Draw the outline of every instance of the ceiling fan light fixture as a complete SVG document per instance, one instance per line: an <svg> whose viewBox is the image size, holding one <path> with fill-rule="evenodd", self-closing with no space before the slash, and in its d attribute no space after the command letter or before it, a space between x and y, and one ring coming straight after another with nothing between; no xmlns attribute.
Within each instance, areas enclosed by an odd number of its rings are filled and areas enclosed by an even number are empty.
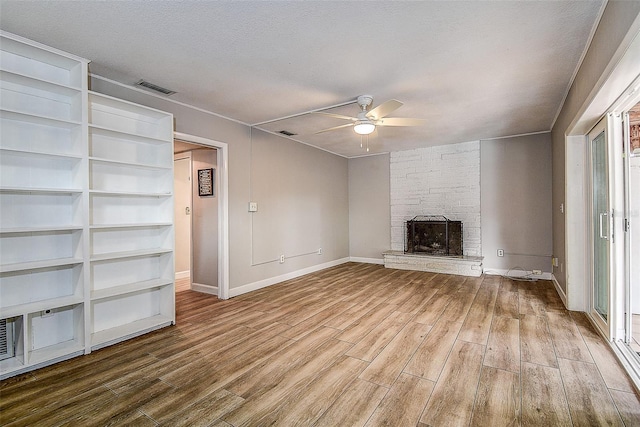
<svg viewBox="0 0 640 427"><path fill-rule="evenodd" d="M375 125L371 122L366 120L364 121L358 121L354 126L354 131L358 134L363 135L367 135L371 134L375 129Z"/></svg>

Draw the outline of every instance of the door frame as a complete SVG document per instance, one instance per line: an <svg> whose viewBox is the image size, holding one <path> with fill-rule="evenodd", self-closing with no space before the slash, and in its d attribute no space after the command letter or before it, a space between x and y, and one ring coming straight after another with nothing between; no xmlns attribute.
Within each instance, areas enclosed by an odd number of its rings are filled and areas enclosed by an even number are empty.
<svg viewBox="0 0 640 427"><path fill-rule="evenodd" d="M189 220L189 273L190 279L189 286L192 290L193 278L193 256L192 223L192 216L190 213ZM192 159L191 152L184 152L182 153L174 154L174 181L175 179L175 162L181 160L189 160L189 179L192 184ZM192 211L193 202L192 197L192 190L189 193L189 207ZM175 189L174 191L174 204L175 202ZM175 229L175 219L174 217L174 231Z"/></svg>
<svg viewBox="0 0 640 427"><path fill-rule="evenodd" d="M219 299L229 299L229 219L228 162L228 144L206 138L174 131L174 138L183 141L210 147L218 150L217 162L218 174L218 189L219 193L218 198L218 290L217 295Z"/></svg>

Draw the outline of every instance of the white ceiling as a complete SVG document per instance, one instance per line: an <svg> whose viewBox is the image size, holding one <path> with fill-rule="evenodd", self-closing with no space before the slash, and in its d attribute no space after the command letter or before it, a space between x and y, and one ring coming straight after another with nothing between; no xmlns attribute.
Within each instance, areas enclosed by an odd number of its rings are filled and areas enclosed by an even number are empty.
<svg viewBox="0 0 640 427"><path fill-rule="evenodd" d="M128 1L32 2L0 0L0 28L89 59L92 73L129 85L142 78L178 92L171 98L251 125L353 100L360 94L373 94L375 106L389 99L398 99L406 104L390 116L425 118L428 124L418 128L380 128L369 139L371 153L393 151L550 130L603 7L603 1L426 1L422 2L282 1ZM336 118L306 115L261 126L272 131L286 130L299 134L293 138L348 157L366 154L360 147L360 138L350 128L314 135L317 130L348 123ZM355 103L329 111L354 116L360 110Z"/></svg>

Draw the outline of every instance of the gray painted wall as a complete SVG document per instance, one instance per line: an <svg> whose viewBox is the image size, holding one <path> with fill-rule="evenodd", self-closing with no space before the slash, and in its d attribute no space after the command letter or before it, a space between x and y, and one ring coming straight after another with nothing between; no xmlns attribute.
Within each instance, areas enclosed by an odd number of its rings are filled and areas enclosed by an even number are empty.
<svg viewBox="0 0 640 427"><path fill-rule="evenodd" d="M249 126L193 108L179 104L94 77L90 81L91 90L170 112L175 116L175 131L228 143L229 152L229 235L230 289L347 257L349 253L348 220L348 163L347 159L275 136L255 131L251 132ZM301 217L308 216L307 228L321 231L321 241L312 241L311 247L322 246L323 253L292 258L283 264L276 262L252 266L252 217L248 210L248 203L252 197L259 202L275 195L280 195L286 200L313 198L313 206L321 210L320 214L307 210L299 210L297 205L272 205L259 208L260 223L253 230L262 243L277 241L267 252L276 254L281 251L295 253L308 238L304 235L292 231L281 237L271 230L259 229L266 224L277 224L280 230L288 224L293 224ZM259 143L278 151L279 155L261 157ZM314 177L313 187L309 188L293 185L298 182L309 183L308 176ZM261 182L252 192L252 177ZM283 180L292 186L281 187ZM252 158L252 146L257 152Z"/></svg>
<svg viewBox="0 0 640 427"><path fill-rule="evenodd" d="M516 267L521 267L526 270L539 270L551 273L552 238L551 188L552 180L551 137L549 133L519 137L481 141L481 219L483 264L485 269L501 269L506 270ZM497 249L504 249L505 257L497 257Z"/></svg>
<svg viewBox="0 0 640 427"><path fill-rule="evenodd" d="M349 237L350 257L367 258L382 260L382 252L390 249L390 195L389 154L349 159Z"/></svg>
<svg viewBox="0 0 640 427"><path fill-rule="evenodd" d="M251 183L251 201L258 203L258 211L252 214L252 243L247 249L252 251L254 265L263 264L274 275L281 274L280 256L285 255L285 265L291 263L299 268L318 263L349 256L348 163L345 159L290 140L254 130L251 152L251 166L249 170ZM321 247L323 255L316 254Z"/></svg>
<svg viewBox="0 0 640 427"><path fill-rule="evenodd" d="M563 267L566 262L565 244L566 240L565 217L560 211L560 205L566 202L566 190L573 191L565 188L566 159L565 154L565 134L584 103L589 101L593 90L634 21L640 15L640 1L609 1L607 5L589 48L552 130L553 181L552 188L553 254L559 258L559 262ZM554 274L561 288L566 292L566 267L554 268Z"/></svg>
<svg viewBox="0 0 640 427"><path fill-rule="evenodd" d="M218 196L217 151L213 149L204 150L200 149L191 151L192 159L192 247L193 268L191 279L193 283L217 287L218 283ZM214 168L214 196L201 197L199 193L198 180L198 170Z"/></svg>

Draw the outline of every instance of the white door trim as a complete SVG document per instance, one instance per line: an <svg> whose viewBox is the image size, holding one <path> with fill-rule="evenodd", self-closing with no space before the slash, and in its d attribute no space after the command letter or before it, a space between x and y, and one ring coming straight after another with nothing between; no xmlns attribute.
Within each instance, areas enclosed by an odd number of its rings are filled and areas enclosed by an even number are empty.
<svg viewBox="0 0 640 427"><path fill-rule="evenodd" d="M189 286L192 287L193 255L192 223L192 217L190 214L189 219L189 269L186 271L175 271L175 280L189 278ZM174 154L174 183L175 181L175 162L181 160L189 160L189 179L192 184L192 156L190 151L181 153ZM192 189L189 193L189 202L188 206L191 210L193 205L192 196ZM175 184L174 185L174 204L176 199ZM176 224L174 223L174 231L177 236ZM174 238L174 242L177 242L177 238ZM175 223L175 215L174 217L174 221ZM177 243L175 243L176 247Z"/></svg>
<svg viewBox="0 0 640 427"><path fill-rule="evenodd" d="M229 199L228 188L228 144L221 142L197 136L178 132L174 132L174 138L182 141L194 143L212 147L218 149L217 164L219 181L218 186L219 191L218 218L218 298L223 299L229 299L229 226L228 203Z"/></svg>

